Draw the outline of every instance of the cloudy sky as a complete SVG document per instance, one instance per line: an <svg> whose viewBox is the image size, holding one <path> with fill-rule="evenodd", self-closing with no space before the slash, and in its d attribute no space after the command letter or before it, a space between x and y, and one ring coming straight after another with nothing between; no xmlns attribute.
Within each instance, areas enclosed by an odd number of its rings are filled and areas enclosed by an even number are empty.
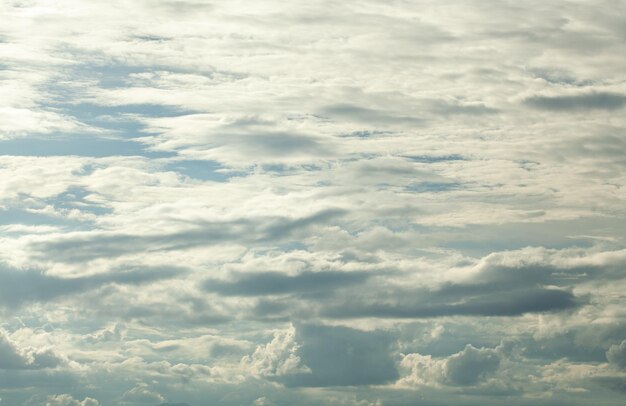
<svg viewBox="0 0 626 406"><path fill-rule="evenodd" d="M623 405L626 388L626 2L618 0L491 1L379 0L247 0L4 0L0 10L0 406L219 405Z"/></svg>

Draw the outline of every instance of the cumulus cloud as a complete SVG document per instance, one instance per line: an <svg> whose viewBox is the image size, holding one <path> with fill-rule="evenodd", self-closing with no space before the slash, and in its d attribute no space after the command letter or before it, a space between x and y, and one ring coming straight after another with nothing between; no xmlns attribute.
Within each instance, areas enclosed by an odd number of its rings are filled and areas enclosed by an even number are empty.
<svg viewBox="0 0 626 406"><path fill-rule="evenodd" d="M498 349L482 348L476 348L468 343L463 350L446 358L435 358L430 355L424 355L417 353L406 354L399 365L409 372L398 381L399 385L420 386L445 385L456 386L471 386L480 384L496 374L500 365L502 356Z"/></svg>
<svg viewBox="0 0 626 406"><path fill-rule="evenodd" d="M494 349L478 349L468 344L464 350L448 358L445 365L445 372L447 380L454 385L474 385L497 371L500 361L500 356Z"/></svg>
<svg viewBox="0 0 626 406"><path fill-rule="evenodd" d="M127 331L126 326L121 323L116 323L96 332L88 335L85 338L86 341L91 342L114 342L121 341L124 337Z"/></svg>
<svg viewBox="0 0 626 406"><path fill-rule="evenodd" d="M307 324L298 326L297 335L302 344L299 350L300 357L309 370L308 373L298 373L282 377L281 382L288 386L299 387L351 386L385 384L392 382L399 376L391 352L392 340L390 335L382 331L364 331L351 328Z"/></svg>
<svg viewBox="0 0 626 406"><path fill-rule="evenodd" d="M616 344L611 346L606 353L606 357L610 364L620 369L626 369L626 339L619 344Z"/></svg>
<svg viewBox="0 0 626 406"><path fill-rule="evenodd" d="M264 377L279 377L294 374L307 373L311 372L310 368L303 363L298 353L300 346L296 341L296 328L292 325L284 330L275 332L273 339L268 344L264 345L258 346L252 355L243 357L241 361L242 365L249 369L252 374Z"/></svg>
<svg viewBox="0 0 626 406"><path fill-rule="evenodd" d="M17 370L54 368L65 363L64 359L56 354L52 348L34 348L30 347L24 348L18 348L7 336L4 332L0 331L0 369Z"/></svg>

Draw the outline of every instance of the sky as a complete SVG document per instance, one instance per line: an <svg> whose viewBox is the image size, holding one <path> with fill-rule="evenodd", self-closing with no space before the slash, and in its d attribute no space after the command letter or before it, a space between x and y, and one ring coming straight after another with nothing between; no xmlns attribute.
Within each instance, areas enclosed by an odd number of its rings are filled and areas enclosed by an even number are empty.
<svg viewBox="0 0 626 406"><path fill-rule="evenodd" d="M4 0L0 8L0 406L135 406L271 405L422 406L624 405L626 390L626 2L618 0L450 0L292 0L218 1L190 0Z"/></svg>

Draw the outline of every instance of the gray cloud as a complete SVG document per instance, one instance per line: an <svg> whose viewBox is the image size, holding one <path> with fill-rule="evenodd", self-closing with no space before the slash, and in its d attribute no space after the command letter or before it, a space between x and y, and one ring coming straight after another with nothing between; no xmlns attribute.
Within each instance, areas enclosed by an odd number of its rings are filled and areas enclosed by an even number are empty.
<svg viewBox="0 0 626 406"><path fill-rule="evenodd" d="M606 353L606 357L610 364L620 369L626 369L626 339L618 345L612 345Z"/></svg>
<svg viewBox="0 0 626 406"><path fill-rule="evenodd" d="M2 331L0 331L0 369L11 370L41 369L46 368L53 368L63 363L63 359L56 354L51 348L44 349L36 349L30 348L24 349L20 349L12 343Z"/></svg>
<svg viewBox="0 0 626 406"><path fill-rule="evenodd" d="M178 403L162 403L156 406L191 406L187 403L182 402Z"/></svg>
<svg viewBox="0 0 626 406"><path fill-rule="evenodd" d="M471 104L465 104L442 101L433 101L431 108L434 113L444 115L464 115L477 116L495 114L499 112L499 110L481 103Z"/></svg>
<svg viewBox="0 0 626 406"><path fill-rule="evenodd" d="M478 349L468 344L463 351L449 357L446 362L445 367L446 378L451 384L463 386L476 384L490 375L494 374L497 370L500 364L500 356L496 350L483 348Z"/></svg>
<svg viewBox="0 0 626 406"><path fill-rule="evenodd" d="M592 378L592 382L595 382L602 386L614 391L619 392L626 395L626 378L620 377L605 376L601 376Z"/></svg>
<svg viewBox="0 0 626 406"><path fill-rule="evenodd" d="M293 276L278 272L268 272L245 274L238 277L233 281L223 281L212 279L206 280L203 284L204 290L226 296L253 296L308 293L329 294L334 290L364 283L371 275L365 272L350 272L328 271L315 272L305 271Z"/></svg>
<svg viewBox="0 0 626 406"><path fill-rule="evenodd" d="M612 274L614 267L575 266L559 270L555 266L538 264L506 267L488 260L470 280L457 283L447 282L436 288L424 289L396 288L392 294L385 295L383 301L379 298L363 296L338 304L332 304L323 308L322 312L326 317L341 318L361 317L396 318L428 318L457 315L474 316L516 316L526 313L559 311L576 308L586 303L586 297L576 297L569 287L573 278L592 279Z"/></svg>
<svg viewBox="0 0 626 406"><path fill-rule="evenodd" d="M531 107L542 110L559 111L573 111L596 110L614 110L622 108L626 103L626 96L621 94L605 92L596 92L584 94L563 96L535 96L525 99L525 103Z"/></svg>
<svg viewBox="0 0 626 406"><path fill-rule="evenodd" d="M265 242L269 243L283 240L303 232L308 228L320 224L324 224L345 214L345 210L337 209L325 209L311 215L295 219L284 217L268 217L260 219L243 219L225 222L200 223L198 227L186 231L158 234L135 235L120 233L103 233L99 232L79 233L49 241L33 242L31 247L43 257L47 257L53 253L56 261L69 263L87 261L98 258L107 257L112 257L144 251L164 251L186 249L201 246L208 246L231 242L261 243Z"/></svg>
<svg viewBox="0 0 626 406"><path fill-rule="evenodd" d="M408 124L417 125L423 124L423 120L415 116L402 115L398 115L380 110L362 107L357 105L349 104L338 104L324 107L319 113L325 116L328 116L334 119L367 123L378 125Z"/></svg>
<svg viewBox="0 0 626 406"><path fill-rule="evenodd" d="M6 267L0 267L0 305L14 307L29 302L46 302L62 296L81 293L111 284L137 285L174 277L182 274L185 270L173 268L142 268L119 272L111 272L89 276L75 277L61 277L49 275L39 270L19 270Z"/></svg>
<svg viewBox="0 0 626 406"><path fill-rule="evenodd" d="M302 134L275 133L263 132L257 132L248 134L228 134L220 143L223 145L236 148L238 152L245 152L251 155L259 154L270 157L317 156L327 156L332 154L332 151L325 146L320 140L314 137Z"/></svg>
<svg viewBox="0 0 626 406"><path fill-rule="evenodd" d="M390 318L428 318L459 315L470 316L517 316L527 313L557 311L570 309L578 307L584 302L568 291L556 289L541 288L506 291L496 291L470 292L474 289L469 288L465 295L461 293L451 297L441 291L397 291L394 296L403 298L418 297L420 301L412 303L411 299L404 299L403 302L392 304L385 303L351 302L341 304L323 309L322 314L328 317L337 318L352 318L367 317Z"/></svg>
<svg viewBox="0 0 626 406"><path fill-rule="evenodd" d="M295 374L281 377L280 381L289 387L314 387L371 385L389 383L398 378L398 373L393 359L390 354L391 336L383 332L366 332L344 327L335 327L316 325L299 325L297 329L297 340L301 344L298 353L303 363L310 369L310 373Z"/></svg>

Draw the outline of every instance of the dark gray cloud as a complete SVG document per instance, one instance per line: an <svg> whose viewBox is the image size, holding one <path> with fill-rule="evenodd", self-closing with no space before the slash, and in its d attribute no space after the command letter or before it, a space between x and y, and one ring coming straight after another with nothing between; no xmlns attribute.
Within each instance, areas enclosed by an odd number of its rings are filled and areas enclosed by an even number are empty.
<svg viewBox="0 0 626 406"><path fill-rule="evenodd" d="M399 376L393 359L390 354L392 342L392 336L388 333L376 331L372 332L366 332L344 327L336 327L316 325L302 325L297 327L297 342L301 345L298 352L303 364L310 368L311 372L284 376L280 378L281 382L290 387L315 387L371 385L388 383L396 380Z"/></svg>
<svg viewBox="0 0 626 406"><path fill-rule="evenodd" d="M471 104L464 104L441 101L433 101L431 104L431 109L434 113L444 115L464 115L477 116L495 114L499 112L499 110L481 103Z"/></svg>
<svg viewBox="0 0 626 406"><path fill-rule="evenodd" d="M321 115L329 117L333 119L382 125L405 124L419 125L423 124L423 120L415 116L398 115L380 110L362 107L357 105L349 104L338 104L324 107L320 112Z"/></svg>
<svg viewBox="0 0 626 406"><path fill-rule="evenodd" d="M500 364L500 355L495 349L478 349L468 344L463 351L449 357L446 363L445 370L446 378L450 384L462 386L470 385L474 385L496 372Z"/></svg>
<svg viewBox="0 0 626 406"><path fill-rule="evenodd" d="M567 359L573 362L590 362L601 363L606 360L606 347L601 338L593 337L589 337L589 332L585 329L573 327L567 331L560 333L556 333L548 337L542 338L527 337L518 339L523 356L530 359L543 360L552 360ZM597 326L594 333L598 332L604 326Z"/></svg>
<svg viewBox="0 0 626 406"><path fill-rule="evenodd" d="M341 303L332 303L322 309L322 314L328 317L339 318L367 317L390 318L428 318L457 315L472 316L516 316L528 313L551 312L577 308L587 302L587 298L574 296L571 289L573 283L610 276L616 268L615 266L572 266L566 269L558 269L553 266L539 264L511 267L487 263L470 280L460 283L446 283L437 288L430 289L420 288L397 287L390 292L376 297L369 297L365 294L357 294L354 298Z"/></svg>
<svg viewBox="0 0 626 406"><path fill-rule="evenodd" d="M559 111L573 111L596 110L614 110L622 108L626 103L626 96L621 94L606 92L594 92L585 94L561 96L535 96L525 99L524 102L531 107L542 110Z"/></svg>
<svg viewBox="0 0 626 406"><path fill-rule="evenodd" d="M222 145L235 147L240 152L245 152L251 155L260 154L270 157L307 156L327 155L331 154L331 150L326 147L319 138L303 134L294 134L274 132L259 132L247 134L243 133L229 134L221 140Z"/></svg>
<svg viewBox="0 0 626 406"><path fill-rule="evenodd" d="M592 378L592 381L597 383L602 386L614 391L619 392L626 394L626 378L622 377L610 376L601 376Z"/></svg>
<svg viewBox="0 0 626 406"><path fill-rule="evenodd" d="M576 297L569 291L550 288L539 288L520 289L508 291L489 291L483 288L481 292L469 287L466 292L459 291L453 297L444 291L434 291L422 290L408 291L404 290L395 292L394 297L400 297L406 299L389 303L390 301L369 303L365 301L343 303L330 306L321 311L324 316L334 318L353 318L366 317L389 318L429 318L458 315L469 316L517 316L526 313L557 311L575 308L584 303L581 299Z"/></svg>
<svg viewBox="0 0 626 406"><path fill-rule="evenodd" d="M365 272L351 272L329 271L318 272L306 271L293 276L278 272L266 272L245 274L238 277L233 281L222 281L214 279L206 280L203 284L204 290L226 296L251 296L274 295L297 293L330 293L334 290L363 283L372 275Z"/></svg>
<svg viewBox="0 0 626 406"><path fill-rule="evenodd" d="M112 284L136 285L174 277L184 273L184 269L174 268L138 268L120 272L109 272L90 276L74 277L60 277L47 274L39 270L20 270L7 267L0 267L0 305L4 306L13 307L29 302L42 302L49 301L62 296L80 293L107 285Z"/></svg>
<svg viewBox="0 0 626 406"><path fill-rule="evenodd" d="M622 134L609 132L605 134L603 130L603 133L579 137L562 141L550 149L549 153L564 161L575 162L579 162L582 160L592 160L594 164L591 170L595 176L608 180L618 178L626 172L626 142L626 138Z"/></svg>
<svg viewBox="0 0 626 406"><path fill-rule="evenodd" d="M308 216L298 218L276 217L268 217L254 220L250 219L243 219L225 222L200 223L196 228L184 231L159 234L137 235L118 233L102 233L98 232L82 233L49 241L35 242L31 246L39 255L45 258L52 256L56 261L69 263L87 261L98 258L109 257L115 257L136 252L176 250L232 242L253 244L258 243L269 243L289 238L304 232L310 227L320 224L324 224L345 214L345 210L337 209L326 209Z"/></svg>

